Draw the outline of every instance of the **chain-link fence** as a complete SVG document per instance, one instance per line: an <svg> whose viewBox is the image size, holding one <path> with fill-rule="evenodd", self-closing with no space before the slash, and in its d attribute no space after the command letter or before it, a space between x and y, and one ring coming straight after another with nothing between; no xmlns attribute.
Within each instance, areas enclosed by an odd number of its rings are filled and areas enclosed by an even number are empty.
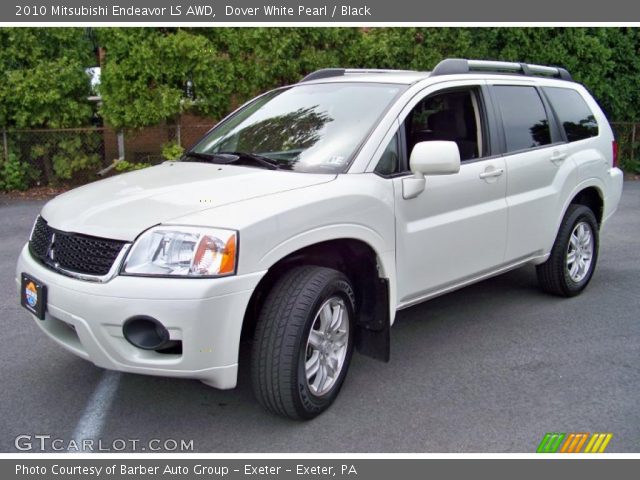
<svg viewBox="0 0 640 480"><path fill-rule="evenodd" d="M30 187L44 186L55 187L71 187L90 182L105 176L162 162L167 156L167 146L176 145L189 148L213 126L212 122L208 124L170 125L155 126L137 130L127 130L119 132L109 128L47 129L15 130L2 130L0 158L0 190L23 190ZM174 147L171 152L177 152Z"/></svg>
<svg viewBox="0 0 640 480"><path fill-rule="evenodd" d="M92 180L94 175L104 164L104 133L102 129L68 129L54 130L15 130L3 131L3 162L0 180L4 185L4 190L23 189L33 186L55 186L63 184L79 184Z"/></svg>
<svg viewBox="0 0 640 480"><path fill-rule="evenodd" d="M618 156L620 165L627 173L636 174L640 173L640 122L614 122L611 124L618 144Z"/></svg>

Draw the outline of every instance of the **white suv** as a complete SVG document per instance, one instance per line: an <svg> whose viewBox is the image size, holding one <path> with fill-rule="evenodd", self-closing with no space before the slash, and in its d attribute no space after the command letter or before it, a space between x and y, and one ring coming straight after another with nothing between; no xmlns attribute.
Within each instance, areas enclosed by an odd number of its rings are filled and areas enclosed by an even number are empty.
<svg viewBox="0 0 640 480"><path fill-rule="evenodd" d="M617 208L622 190L622 173L616 166L616 145L607 119L591 95L563 69L514 63L448 59L429 72L330 69L315 72L297 84L264 93L228 116L178 161L106 179L63 194L45 205L19 258L16 278L22 303L45 333L71 352L104 368L135 373L192 378L221 389L236 387L240 339L252 339L252 381L257 398L270 411L293 418L312 418L327 408L336 397L345 378L353 349L382 361L389 361L390 327L398 310L528 263L536 265L542 289L564 297L579 294L591 280L598 254L598 232Z"/></svg>

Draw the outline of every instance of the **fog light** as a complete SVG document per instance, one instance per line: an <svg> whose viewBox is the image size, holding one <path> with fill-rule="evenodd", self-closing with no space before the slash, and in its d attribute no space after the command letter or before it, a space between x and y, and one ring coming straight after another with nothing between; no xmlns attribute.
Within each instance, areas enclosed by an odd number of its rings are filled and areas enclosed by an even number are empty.
<svg viewBox="0 0 640 480"><path fill-rule="evenodd" d="M145 316L137 316L126 320L123 326L123 334L126 340L133 345L139 348L147 350L155 350L160 349L168 344L169 340L169 332L159 321L151 317Z"/></svg>

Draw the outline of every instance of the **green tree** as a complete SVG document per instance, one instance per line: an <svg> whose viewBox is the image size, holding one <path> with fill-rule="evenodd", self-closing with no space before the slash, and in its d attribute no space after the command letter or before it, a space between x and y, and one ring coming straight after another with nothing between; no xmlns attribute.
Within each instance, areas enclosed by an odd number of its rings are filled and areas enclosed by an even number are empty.
<svg viewBox="0 0 640 480"><path fill-rule="evenodd" d="M634 121L640 118L640 31L636 28L421 28L104 28L94 29L99 43L106 51L99 94L103 97L100 111L107 124L116 128L136 128L178 121L182 113L190 112L218 119L245 101L266 90L295 82L308 72L327 67L349 67L430 70L443 58L454 57L520 61L564 66L593 93L612 121ZM93 108L86 100L91 91L85 69L95 63L94 50L85 28L7 28L0 31L0 127L12 129L75 127L88 124ZM47 183L53 183L58 178L71 179L77 171L91 169L99 160L98 155L85 155L83 151L95 151L95 146L73 141L46 140L34 142L14 137L12 148L20 165L35 165L34 171L44 170ZM195 99L185 94L187 81L194 82Z"/></svg>
<svg viewBox="0 0 640 480"><path fill-rule="evenodd" d="M85 125L89 122L93 108L87 100L90 90L90 81L85 69L95 63L92 47L84 29L0 28L0 70L4 73L0 88L0 127L21 129L36 128L64 128ZM79 150L68 151L66 156L54 159L53 151L58 149L57 140L45 133L36 138L23 134L14 134L11 148L22 159L15 161L22 165L31 165L33 171L44 170L46 183L53 184L57 179L56 172L63 171L68 175L88 162L77 162ZM33 151L41 153L36 157L30 156Z"/></svg>
<svg viewBox="0 0 640 480"><path fill-rule="evenodd" d="M183 111L193 111L203 115L220 116L229 108L229 99L234 86L229 59L218 51L208 39L197 31L189 31L182 29L124 29L114 28L100 30L99 39L106 52L101 81L100 91L103 101L101 112L106 122L116 128L137 128L175 120ZM192 100L185 97L185 85L190 79L195 86L196 99Z"/></svg>
<svg viewBox="0 0 640 480"><path fill-rule="evenodd" d="M346 53L346 58L349 66L367 68L390 68L395 69L430 70L441 60L448 57L471 58L475 56L472 50L472 30L464 28L374 28L363 30L358 39Z"/></svg>
<svg viewBox="0 0 640 480"><path fill-rule="evenodd" d="M0 70L4 73L3 80L0 84L0 126L20 128L56 128L73 127L86 124L91 116L92 110L87 98L90 92L90 85L85 69L95 63L91 45L83 29L23 28L0 28Z"/></svg>
<svg viewBox="0 0 640 480"><path fill-rule="evenodd" d="M639 34L636 28L404 28L312 28L100 29L100 39L107 52L101 91L104 99L103 114L110 124L119 127L138 127L173 120L182 112L191 111L218 118L239 104L265 90L298 81L302 75L320 68L337 66L429 70L444 58L451 57L490 59L561 65L569 69L576 80L585 84L594 94L611 117L617 120L639 117L640 84ZM185 100L184 88L188 78L194 82L197 96L195 103Z"/></svg>
<svg viewBox="0 0 640 480"><path fill-rule="evenodd" d="M174 28L152 29L139 28L135 29L99 29L99 39L106 52L100 90L103 100L102 115L109 124L117 128L134 128L176 121L180 114L187 111L219 118L238 105L264 90L298 81L302 72L306 72L330 65L340 65L346 57L340 52L346 40L355 42L360 34L358 29L285 28ZM185 85L191 79L195 88L195 97L193 101L185 97Z"/></svg>

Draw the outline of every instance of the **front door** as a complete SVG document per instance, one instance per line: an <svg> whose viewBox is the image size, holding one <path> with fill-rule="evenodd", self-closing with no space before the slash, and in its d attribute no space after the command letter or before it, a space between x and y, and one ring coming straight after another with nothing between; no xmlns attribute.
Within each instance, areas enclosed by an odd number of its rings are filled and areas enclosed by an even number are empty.
<svg viewBox="0 0 640 480"><path fill-rule="evenodd" d="M504 159L500 156L492 156L487 125L486 97L478 84L428 92L423 98L416 99L401 119L407 156L417 142L433 140L445 140L457 142L461 155L461 168L458 174L427 177L424 191L414 198L406 199L403 194L403 176L394 178L398 282L398 305L402 306L471 280L499 267L504 262L507 228L507 213L506 198L507 174Z"/></svg>

